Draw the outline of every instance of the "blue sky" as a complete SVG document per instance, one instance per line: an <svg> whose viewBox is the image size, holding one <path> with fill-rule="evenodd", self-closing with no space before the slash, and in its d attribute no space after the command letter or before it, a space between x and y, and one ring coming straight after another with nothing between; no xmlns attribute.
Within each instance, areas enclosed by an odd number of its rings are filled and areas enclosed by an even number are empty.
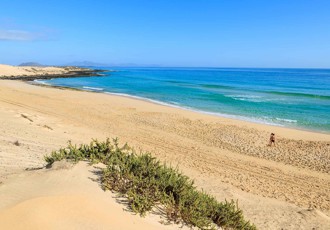
<svg viewBox="0 0 330 230"><path fill-rule="evenodd" d="M51 0L45 1L29 0L0 0L0 63L13 64L29 61L34 61L46 64L64 64L76 61L90 61L111 64L126 64L170 66L257 67L277 67L330 68L330 1L312 0L240 0L119 0L115 1L109 0Z"/></svg>

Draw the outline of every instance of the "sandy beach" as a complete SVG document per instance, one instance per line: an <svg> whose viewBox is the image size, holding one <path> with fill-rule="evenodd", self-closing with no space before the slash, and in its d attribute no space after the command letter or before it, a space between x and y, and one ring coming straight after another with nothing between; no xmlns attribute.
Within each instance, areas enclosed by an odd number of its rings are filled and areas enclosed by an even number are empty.
<svg viewBox="0 0 330 230"><path fill-rule="evenodd" d="M99 229L106 229L110 226L115 229L158 229L163 228L174 229L179 227L162 225L153 217L141 218L123 210L124 206L117 204L111 193L102 191L97 182L89 179L97 168L81 163L70 168L31 170L45 166L44 155L65 146L70 139L75 144L88 143L93 138L103 139L118 137L122 145L126 142L137 150L148 151L162 161L177 167L195 181L197 187L213 195L220 201L231 199L238 200L239 207L244 211L244 215L260 229L330 229L330 134L326 134L259 124L213 116L118 96L37 86L20 81L0 80L0 87L0 216L0 229L7 229L10 225L17 229L22 229L26 226L36 229L46 226L51 229L61 226L90 229L94 226ZM276 148L267 146L271 131L275 133L277 138ZM68 204L67 210L62 212L63 203ZM17 223L16 216L20 216L21 223ZM94 218L86 220L86 216Z"/></svg>
<svg viewBox="0 0 330 230"><path fill-rule="evenodd" d="M41 67L21 66L13 66L0 64L1 74L0 72L0 77L7 76L26 76L37 75L56 74L63 74L69 71L64 68L58 67Z"/></svg>

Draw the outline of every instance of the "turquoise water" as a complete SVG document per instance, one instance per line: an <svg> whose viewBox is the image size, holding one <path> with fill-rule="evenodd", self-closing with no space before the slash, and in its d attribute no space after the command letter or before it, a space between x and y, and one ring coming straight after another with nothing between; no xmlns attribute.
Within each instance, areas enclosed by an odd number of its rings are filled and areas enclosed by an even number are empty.
<svg viewBox="0 0 330 230"><path fill-rule="evenodd" d="M42 81L42 83L48 84L123 95L141 98L161 103L223 116L262 123L305 129L330 132L330 69L281 69L219 68L110 68L116 72L106 72L104 77L61 78Z"/></svg>

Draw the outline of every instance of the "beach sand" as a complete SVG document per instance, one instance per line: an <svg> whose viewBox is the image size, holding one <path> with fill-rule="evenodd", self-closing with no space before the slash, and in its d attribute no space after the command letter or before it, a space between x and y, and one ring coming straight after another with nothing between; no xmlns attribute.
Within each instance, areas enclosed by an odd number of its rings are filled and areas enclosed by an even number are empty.
<svg viewBox="0 0 330 230"><path fill-rule="evenodd" d="M163 220L154 214L149 215L145 218L141 218L140 216L124 210L125 206L119 203L115 195L109 191L105 192L101 189L98 175L100 172L100 166L91 166L84 162L80 162L74 167L70 164L62 162L55 162L52 168L35 172L27 172L16 177L6 183L6 186L1 188L0 198L2 202L0 204L0 228L3 229L133 229L154 229L181 229L179 225L163 225L158 222ZM189 229L187 227L182 230Z"/></svg>
<svg viewBox="0 0 330 230"><path fill-rule="evenodd" d="M32 226L61 226L85 228L92 226L110 226L112 222L110 216L117 214L123 219L116 224L130 224L131 227L114 225L113 229L150 228L158 229L163 226L153 219L143 219L121 210L126 207L116 203L111 193L102 191L97 182L88 179L93 168L80 163L70 169L51 170L47 169L24 171L30 169L46 166L42 156L66 145L68 140L78 144L89 143L92 138L104 139L118 137L122 145L126 142L137 150L149 151L163 162L176 166L195 181L197 187L213 195L220 201L231 199L238 200L239 207L243 209L245 217L253 222L260 229L330 229L330 135L223 118L155 104L135 99L104 94L42 87L18 81L2 80L0 86L0 229L13 224L17 228L26 226L19 225L16 218ZM276 147L267 147L270 132L275 132L277 139ZM61 217L62 204L69 204L65 215L73 218L62 218L60 222L54 220ZM84 216L93 216L89 223ZM166 226L172 229L178 226Z"/></svg>

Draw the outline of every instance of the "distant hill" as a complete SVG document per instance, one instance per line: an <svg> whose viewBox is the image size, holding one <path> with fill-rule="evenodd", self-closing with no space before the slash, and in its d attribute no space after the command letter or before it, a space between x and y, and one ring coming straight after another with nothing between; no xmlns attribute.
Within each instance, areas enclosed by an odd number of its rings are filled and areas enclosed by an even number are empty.
<svg viewBox="0 0 330 230"><path fill-rule="evenodd" d="M24 62L26 63L22 63L18 66L32 66L39 67L46 66L36 62Z"/></svg>

